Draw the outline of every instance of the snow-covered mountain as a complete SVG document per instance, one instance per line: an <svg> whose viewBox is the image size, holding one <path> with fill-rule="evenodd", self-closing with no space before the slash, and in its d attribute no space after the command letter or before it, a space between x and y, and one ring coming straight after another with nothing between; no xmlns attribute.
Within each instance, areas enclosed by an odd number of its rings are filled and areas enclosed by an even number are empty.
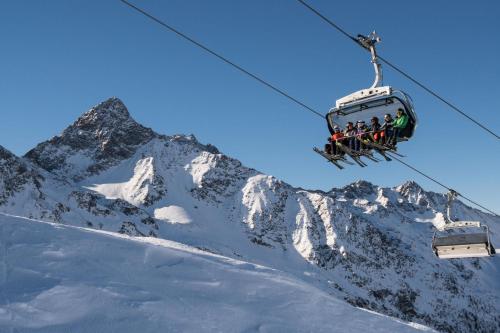
<svg viewBox="0 0 500 333"><path fill-rule="evenodd" d="M273 268L291 275L353 305L409 321L424 324L444 332L500 332L500 259L496 258L443 261L435 258L429 247L435 226L444 223L443 214L446 201L444 195L425 191L416 183L409 182L394 188L384 188L362 181L326 193L295 188L275 178L246 167L236 160L222 154L213 146L200 144L194 136L167 136L158 134L134 121L123 103L118 98L111 98L88 111L60 135L40 144L23 157L17 157L2 148L0 152L0 212L47 221L123 233L133 236L151 236L175 241L216 254ZM460 219L479 219L489 224L494 244L500 244L500 219L457 202L454 213Z"/></svg>

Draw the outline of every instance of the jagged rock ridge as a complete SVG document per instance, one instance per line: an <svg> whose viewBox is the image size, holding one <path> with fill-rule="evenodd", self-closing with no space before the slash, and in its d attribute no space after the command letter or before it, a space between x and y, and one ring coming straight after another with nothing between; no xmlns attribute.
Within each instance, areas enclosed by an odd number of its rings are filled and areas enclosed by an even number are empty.
<svg viewBox="0 0 500 333"><path fill-rule="evenodd" d="M27 153L26 157L50 172L64 171L77 179L87 175L96 173L116 163L133 155L137 148L157 136L152 130L139 124L132 118L123 102L117 98L111 98L94 107L84 114L73 124L64 130L62 134L42 143ZM72 154L78 158L70 160L67 154Z"/></svg>

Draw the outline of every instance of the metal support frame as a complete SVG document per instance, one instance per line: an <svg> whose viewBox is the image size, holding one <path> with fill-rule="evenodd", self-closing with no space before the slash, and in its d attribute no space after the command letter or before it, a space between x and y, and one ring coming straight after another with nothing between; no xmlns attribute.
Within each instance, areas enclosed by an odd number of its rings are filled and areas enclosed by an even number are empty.
<svg viewBox="0 0 500 333"><path fill-rule="evenodd" d="M374 30L373 32L368 35L369 36L358 35L358 40L359 44L371 52L371 61L373 64L375 72L375 78L373 83L369 89L378 87L382 84L383 78L381 64L378 60L376 51L375 44L381 41L381 39Z"/></svg>
<svg viewBox="0 0 500 333"><path fill-rule="evenodd" d="M494 248L491 243L489 230L488 226L483 226L486 228L487 242L487 248L491 251L490 255L492 255L496 254L496 252Z"/></svg>
<svg viewBox="0 0 500 333"><path fill-rule="evenodd" d="M451 216L451 209L453 201L458 195L458 193L452 189L451 188L447 194L447 223L452 223L453 221L452 217Z"/></svg>
<svg viewBox="0 0 500 333"><path fill-rule="evenodd" d="M445 225L438 229L441 231L458 228L472 227L476 227L480 228L482 226L480 222L476 221L455 221L452 217L452 207L453 201L457 198L459 194L451 188L447 194L447 206L445 220L446 221Z"/></svg>
<svg viewBox="0 0 500 333"><path fill-rule="evenodd" d="M481 227L481 226L480 222L476 221L458 221L454 222L451 222L444 225L440 230L441 231L453 229L457 228L476 227Z"/></svg>

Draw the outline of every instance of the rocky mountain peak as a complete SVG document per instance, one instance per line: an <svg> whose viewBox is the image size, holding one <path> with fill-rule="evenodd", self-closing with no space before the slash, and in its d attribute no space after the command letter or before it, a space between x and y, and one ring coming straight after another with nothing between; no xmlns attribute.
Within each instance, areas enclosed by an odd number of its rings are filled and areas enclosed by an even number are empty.
<svg viewBox="0 0 500 333"><path fill-rule="evenodd" d="M0 145L0 161L2 160L6 160L15 157L15 155L8 150L4 148L4 147Z"/></svg>
<svg viewBox="0 0 500 333"><path fill-rule="evenodd" d="M407 181L394 189L401 194L400 195L410 202L417 205L425 207L434 207L435 209L439 209L437 202L441 201L440 195L433 193L425 191L419 184L414 181Z"/></svg>
<svg viewBox="0 0 500 333"><path fill-rule="evenodd" d="M98 125L99 126L106 126L115 125L118 123L126 122L132 120L125 104L117 97L112 97L95 106L81 116L73 125L75 127L84 129L90 127Z"/></svg>
<svg viewBox="0 0 500 333"><path fill-rule="evenodd" d="M369 182L364 180L359 180L346 186L339 190L344 193L346 197L353 198L361 197L372 194L376 193L377 186L376 186Z"/></svg>
<svg viewBox="0 0 500 333"><path fill-rule="evenodd" d="M46 170L51 171L62 169L70 170L75 167L79 170L82 165L74 165L75 156L82 156L76 160L87 160L85 173L95 173L118 161L132 156L139 147L158 136L151 128L144 127L132 118L123 102L119 98L113 97L98 104L82 115L70 126L64 130L62 134L42 143L27 153L26 157Z"/></svg>
<svg viewBox="0 0 500 333"><path fill-rule="evenodd" d="M126 151L125 146L134 146L142 144L152 139L156 135L152 130L137 123L130 115L125 105L120 99L113 97L103 102L92 108L76 120L76 122L63 131L62 135L51 140L55 145L60 143L77 149L96 148L103 153L116 153L120 155L128 156Z"/></svg>
<svg viewBox="0 0 500 333"><path fill-rule="evenodd" d="M397 191L404 195L412 193L413 194L417 194L423 192L425 192L423 188L416 182L412 180L408 181L407 181L396 188Z"/></svg>

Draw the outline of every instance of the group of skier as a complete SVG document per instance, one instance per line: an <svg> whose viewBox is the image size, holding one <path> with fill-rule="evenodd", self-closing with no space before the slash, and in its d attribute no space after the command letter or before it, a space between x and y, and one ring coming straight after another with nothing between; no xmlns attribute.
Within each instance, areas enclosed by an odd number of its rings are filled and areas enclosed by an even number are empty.
<svg viewBox="0 0 500 333"><path fill-rule="evenodd" d="M384 124L380 124L378 117L372 117L370 127L362 120L358 120L355 125L351 122L347 123L344 131L337 125L333 127L333 134L328 139L329 143L325 145L325 153L333 155L339 155L344 154L344 150L338 145L343 145L352 151L361 152L367 149L367 145L363 142L370 142L384 146L390 149L395 149L398 140L401 136L408 123L408 118L403 109L398 109L394 118L389 114L385 114L384 119Z"/></svg>

